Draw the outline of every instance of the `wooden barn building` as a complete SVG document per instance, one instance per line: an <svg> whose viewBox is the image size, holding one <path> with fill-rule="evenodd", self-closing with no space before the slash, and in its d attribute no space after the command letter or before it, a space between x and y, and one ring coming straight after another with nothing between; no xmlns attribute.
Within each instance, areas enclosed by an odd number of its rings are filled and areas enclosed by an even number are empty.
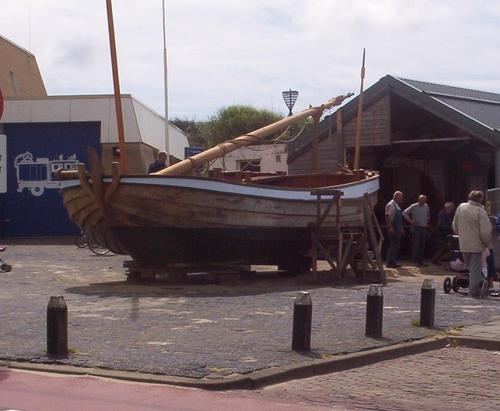
<svg viewBox="0 0 500 411"><path fill-rule="evenodd" d="M362 123L360 168L380 170L381 182L379 207L391 198L393 192L398 189L405 193L405 205L415 201L419 193L427 194L433 211L437 211L445 201L463 202L471 189L486 189L500 186L500 94L473 90L394 77L388 74L365 91ZM343 130L337 134L336 113L324 118L319 125L318 172L333 172L343 160L344 145L348 164L352 164L358 103L359 96L342 107ZM290 175L311 172L311 137L305 135L289 145L288 162Z"/></svg>

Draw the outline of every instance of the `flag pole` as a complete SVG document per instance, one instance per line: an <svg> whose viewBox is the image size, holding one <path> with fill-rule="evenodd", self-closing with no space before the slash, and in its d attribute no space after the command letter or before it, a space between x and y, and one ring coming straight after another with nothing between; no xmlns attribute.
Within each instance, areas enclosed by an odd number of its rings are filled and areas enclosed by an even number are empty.
<svg viewBox="0 0 500 411"><path fill-rule="evenodd" d="M164 97L165 119L165 149L167 156L166 165L169 166L170 164L170 138L169 133L168 110L168 87L167 54L166 31L166 13L165 0L162 0L163 29L163 42L164 48L163 52L164 76Z"/></svg>

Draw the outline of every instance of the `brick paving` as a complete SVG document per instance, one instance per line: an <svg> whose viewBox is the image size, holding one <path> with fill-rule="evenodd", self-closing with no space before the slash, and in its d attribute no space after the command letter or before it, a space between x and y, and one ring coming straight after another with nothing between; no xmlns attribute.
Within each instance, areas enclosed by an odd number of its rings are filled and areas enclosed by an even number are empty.
<svg viewBox="0 0 500 411"><path fill-rule="evenodd" d="M282 366L395 343L441 332L457 326L484 323L499 313L500 299L476 300L457 294L443 295L438 284L435 331L412 326L412 321L418 319L420 285L423 277L413 267L390 273L393 280L385 290L384 339L376 340L363 337L367 285L327 286L314 287L305 283L304 278L263 280L222 285L197 286L164 284L150 285L134 285L124 282L123 256L98 257L72 246L52 245L12 245L2 256L15 267L11 273L1 273L2 289L0 296L0 359L45 362L45 319L47 302L51 295L65 295L69 310L69 343L73 353L65 362L74 365L139 371L197 378L219 378L236 373L245 373L273 366ZM314 302L312 352L306 355L290 352L290 338L294 297L297 291L308 289Z"/></svg>
<svg viewBox="0 0 500 411"><path fill-rule="evenodd" d="M243 398L257 397L261 399L282 400L300 405L327 406L332 409L397 411L402 410L487 410L491 411L500 409L500 352L463 348L450 348L395 359L360 368L271 386L255 392L239 392Z"/></svg>

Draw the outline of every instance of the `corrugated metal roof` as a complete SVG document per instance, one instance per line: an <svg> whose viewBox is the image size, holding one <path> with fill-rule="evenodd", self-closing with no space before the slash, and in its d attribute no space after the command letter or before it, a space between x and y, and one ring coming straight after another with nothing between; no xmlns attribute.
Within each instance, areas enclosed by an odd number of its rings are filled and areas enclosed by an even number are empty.
<svg viewBox="0 0 500 411"><path fill-rule="evenodd" d="M413 80L397 77L400 80L420 90L430 94L439 94L446 95L450 97L483 100L496 102L500 103L500 94L489 92L469 89L446 85L432 83L423 81Z"/></svg>
<svg viewBox="0 0 500 411"><path fill-rule="evenodd" d="M431 83L401 78L396 78L399 80L426 94L430 95L438 101L483 125L492 129L500 129L500 94L445 85Z"/></svg>

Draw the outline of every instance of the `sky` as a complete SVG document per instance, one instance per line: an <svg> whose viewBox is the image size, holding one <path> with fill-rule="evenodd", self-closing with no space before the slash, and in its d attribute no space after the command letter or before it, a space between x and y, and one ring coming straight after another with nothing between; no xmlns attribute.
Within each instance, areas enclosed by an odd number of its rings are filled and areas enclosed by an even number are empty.
<svg viewBox="0 0 500 411"><path fill-rule="evenodd" d="M349 92L359 93L362 50L366 47L366 66L365 89L387 74L408 78L500 93L500 2L488 0L343 0L166 0L169 118L205 120L224 107L235 104L246 104L287 114L281 91L291 89L300 91L294 112L322 103L335 96ZM113 94L105 0L70 1L66 0L0 0L0 34L32 52L36 57L49 95L74 94ZM129 93L159 113L164 113L162 10L162 0L113 0L121 89L122 93Z"/></svg>

